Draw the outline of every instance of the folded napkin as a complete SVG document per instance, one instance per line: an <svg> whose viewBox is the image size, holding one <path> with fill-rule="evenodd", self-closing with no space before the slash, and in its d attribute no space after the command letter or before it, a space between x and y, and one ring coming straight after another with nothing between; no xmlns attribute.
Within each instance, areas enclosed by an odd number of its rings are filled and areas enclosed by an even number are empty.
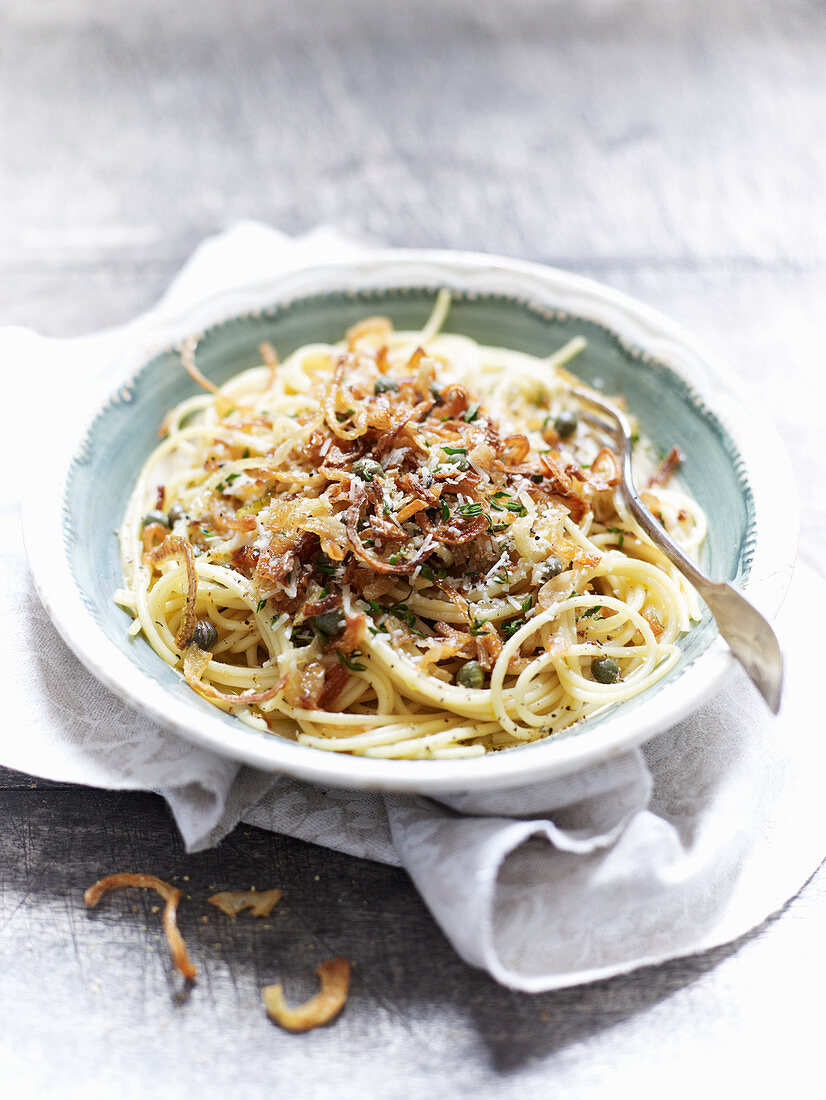
<svg viewBox="0 0 826 1100"><path fill-rule="evenodd" d="M20 526L19 481L8 476L0 487L0 596L3 606L0 662L6 671L6 719L0 731L0 764L43 777L109 788L159 790L168 801L189 851L214 845L240 821L406 869L438 922L463 958L512 988L535 992L586 982L726 943L763 921L798 891L826 854L826 824L819 803L826 748L813 723L818 677L806 618L826 595L826 582L806 563L800 565L778 625L788 662L787 689L780 717L773 720L741 672L693 717L651 740L643 749L567 778L505 792L424 799L321 788L238 765L178 739L127 706L94 680L64 646L36 598L25 562ZM243 223L201 244L154 312L160 317L212 292L301 264L357 255L361 247L324 228L294 240L260 224ZM30 399L31 378L36 377L71 410L72 393L105 381L105 365L133 338L134 324L72 341L47 339L23 329L0 329L0 350L12 409ZM22 427L6 423L11 453L25 453Z"/></svg>

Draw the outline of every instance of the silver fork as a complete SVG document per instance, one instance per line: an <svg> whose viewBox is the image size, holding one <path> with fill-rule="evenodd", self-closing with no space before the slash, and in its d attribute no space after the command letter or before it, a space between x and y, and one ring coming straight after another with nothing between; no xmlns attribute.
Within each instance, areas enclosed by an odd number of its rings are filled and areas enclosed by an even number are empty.
<svg viewBox="0 0 826 1100"><path fill-rule="evenodd" d="M574 386L571 392L582 403L599 410L608 421L586 415L582 418L601 429L616 442L621 462L621 476L620 487L624 504L642 529L697 591L707 605L731 651L760 692L773 713L778 714L783 686L783 657L776 634L767 620L739 589L726 582L714 582L702 573L694 562L669 535L641 500L634 485L631 468L631 429L626 417L596 394L584 387Z"/></svg>

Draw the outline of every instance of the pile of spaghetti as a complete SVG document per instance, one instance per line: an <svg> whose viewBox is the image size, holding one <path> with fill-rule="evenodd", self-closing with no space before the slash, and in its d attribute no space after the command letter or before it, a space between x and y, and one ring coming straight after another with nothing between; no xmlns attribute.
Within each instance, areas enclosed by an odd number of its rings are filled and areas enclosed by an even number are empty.
<svg viewBox="0 0 826 1100"><path fill-rule="evenodd" d="M578 416L565 364L586 346L579 337L546 359L479 345L467 337L440 332L450 300L443 292L421 332L396 332L386 318L371 317L350 328L342 345L305 345L280 364L269 344L261 347L262 363L217 388L196 368L194 341L181 352L184 365L207 391L183 402L165 418L161 441L139 476L120 535L126 586L115 596L158 655L180 670L194 690L247 723L319 748L383 757L438 758L473 755L545 737L642 691L669 671L679 657L675 640L699 614L693 594L621 507L617 456ZM680 456L674 451L660 467L651 460L645 501L685 548L698 549L706 525L697 503L667 482ZM637 475L646 462L646 444L634 448Z"/></svg>

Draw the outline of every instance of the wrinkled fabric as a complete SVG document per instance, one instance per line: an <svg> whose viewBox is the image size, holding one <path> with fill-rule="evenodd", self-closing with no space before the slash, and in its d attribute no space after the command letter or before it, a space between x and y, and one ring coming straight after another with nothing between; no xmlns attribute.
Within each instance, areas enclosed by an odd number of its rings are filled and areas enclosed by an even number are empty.
<svg viewBox="0 0 826 1100"><path fill-rule="evenodd" d="M726 943L759 924L798 891L826 854L826 817L820 809L826 751L820 729L817 654L805 626L811 607L821 605L826 583L808 564L800 565L778 624L787 659L787 687L780 717L773 719L741 672L696 714L632 752L573 776L508 791L445 794L439 801L319 787L233 763L175 737L125 704L95 680L60 640L35 594L25 561L20 522L20 481L9 476L0 486L0 591L5 629L0 634L0 660L6 671L6 720L0 729L0 764L41 777L114 789L148 789L164 794L189 851L217 844L240 820L357 856L404 867L460 956L512 988L536 992L585 982ZM262 225L243 223L201 244L154 313L177 312L206 294L277 273L296 265L357 255L361 248L324 229L294 240ZM71 411L72 392L104 385L106 364L133 338L137 322L105 333L61 342L19 328L0 331L9 406L21 407L34 375ZM6 424L10 453L24 453L23 425Z"/></svg>

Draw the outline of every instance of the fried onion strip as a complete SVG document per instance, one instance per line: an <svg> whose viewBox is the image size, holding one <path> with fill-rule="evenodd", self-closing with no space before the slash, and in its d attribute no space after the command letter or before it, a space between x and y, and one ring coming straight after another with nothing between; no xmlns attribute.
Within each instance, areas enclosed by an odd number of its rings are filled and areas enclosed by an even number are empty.
<svg viewBox="0 0 826 1100"><path fill-rule="evenodd" d="M350 981L350 964L343 956L322 962L316 970L321 986L320 992L300 1006L292 1008L287 1004L281 983L265 987L262 994L267 1013L272 1020L288 1031L300 1033L328 1024L340 1013L346 1003Z"/></svg>
<svg viewBox="0 0 826 1100"><path fill-rule="evenodd" d="M183 667L184 676L190 686L204 697L217 700L235 706L243 706L262 703L272 699L284 689L289 676L285 674L270 688L260 692L248 691L240 693L226 693L203 681L202 676L211 659L211 653L202 650L193 642L185 648Z"/></svg>
<svg viewBox="0 0 826 1100"><path fill-rule="evenodd" d="M275 888L267 891L226 891L217 893L207 898L208 902L216 907L229 916L237 916L240 912L247 910L255 917L268 917L274 907L283 896L281 889Z"/></svg>
<svg viewBox="0 0 826 1100"><path fill-rule="evenodd" d="M662 486L666 486L675 470L684 462L684 456L679 447L674 446L655 472L650 478L648 482L648 487Z"/></svg>
<svg viewBox="0 0 826 1100"><path fill-rule="evenodd" d="M152 875L140 873L118 873L99 880L84 892L84 902L91 908L96 907L102 896L112 890L127 887L133 887L155 890L165 901L162 922L174 964L186 979L191 980L195 978L197 971L189 958L184 940L177 926L177 907L183 891Z"/></svg>
<svg viewBox="0 0 826 1100"><path fill-rule="evenodd" d="M359 490L347 513L347 528L348 540L355 555L362 561L380 573L405 575L410 574L414 571L417 565L425 560L433 550L421 551L410 559L394 564L382 560L369 552L359 536L358 529L358 523L363 509L368 500L363 490Z"/></svg>

